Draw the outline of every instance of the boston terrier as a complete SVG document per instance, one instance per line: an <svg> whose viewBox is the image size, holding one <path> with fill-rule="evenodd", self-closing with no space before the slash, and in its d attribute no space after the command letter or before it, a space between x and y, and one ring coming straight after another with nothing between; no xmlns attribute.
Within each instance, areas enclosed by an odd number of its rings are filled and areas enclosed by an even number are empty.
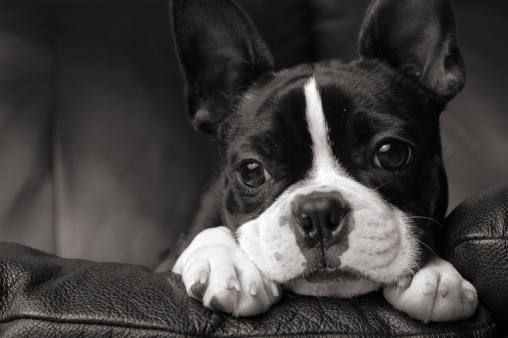
<svg viewBox="0 0 508 338"><path fill-rule="evenodd" d="M334 60L302 65L276 72L268 48L244 12L231 0L173 0L171 8L176 47L185 79L188 111L195 128L216 138L219 150L220 172L204 197L194 224L158 270L181 274L188 294L210 308L240 316L253 316L264 312L279 301L285 289L303 295L350 297L381 289L387 301L412 317L425 322L466 319L474 313L477 303L476 290L451 264L440 258L437 248L439 229L447 208L447 183L443 166L439 124L440 115L448 101L462 89L465 79L464 65L456 43L454 18L449 0L374 0L368 9L359 37L359 59L348 62Z"/></svg>

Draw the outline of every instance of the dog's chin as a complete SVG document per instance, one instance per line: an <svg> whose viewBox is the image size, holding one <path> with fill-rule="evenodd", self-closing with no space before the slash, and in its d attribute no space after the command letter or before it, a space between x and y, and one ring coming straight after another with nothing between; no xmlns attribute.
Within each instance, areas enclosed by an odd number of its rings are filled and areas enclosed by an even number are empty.
<svg viewBox="0 0 508 338"><path fill-rule="evenodd" d="M305 275L304 279L310 283L315 284L338 283L345 282L349 282L356 281L364 277L363 275L357 271L353 269L343 269L326 267L318 270L313 271Z"/></svg>
<svg viewBox="0 0 508 338"><path fill-rule="evenodd" d="M377 283L366 278L360 273L352 269L325 268L306 274L300 278L285 283L286 287L296 293L303 295L336 297L345 298L349 298L375 291L381 287L383 283Z"/></svg>

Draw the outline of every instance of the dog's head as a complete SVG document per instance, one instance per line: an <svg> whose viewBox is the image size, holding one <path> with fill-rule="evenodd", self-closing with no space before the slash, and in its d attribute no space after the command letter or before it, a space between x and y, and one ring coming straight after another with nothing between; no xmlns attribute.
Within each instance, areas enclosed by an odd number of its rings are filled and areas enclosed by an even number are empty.
<svg viewBox="0 0 508 338"><path fill-rule="evenodd" d="M175 40L186 81L188 109L195 128L216 136L219 145L224 224L234 230L240 247L268 278L286 284L299 293L321 295L351 296L373 290L416 271L434 247L434 233L447 208L447 190L441 152L439 117L447 102L461 90L464 82L464 66L455 42L453 14L448 0L375 0L368 10L359 38L359 59L350 62L330 61L302 65L275 73L272 58L264 42L240 8L229 0L176 0L172 6Z"/></svg>

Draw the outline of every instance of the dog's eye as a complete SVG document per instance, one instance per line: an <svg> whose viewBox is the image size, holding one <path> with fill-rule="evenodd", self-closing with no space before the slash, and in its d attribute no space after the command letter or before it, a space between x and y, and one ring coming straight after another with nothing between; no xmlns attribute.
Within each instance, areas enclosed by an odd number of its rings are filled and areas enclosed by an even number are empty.
<svg viewBox="0 0 508 338"><path fill-rule="evenodd" d="M379 167L384 169L391 170L397 170L402 168L410 162L412 158L412 148L406 144L402 142L396 141L389 141L391 142L384 143L379 146L374 157L374 164Z"/></svg>
<svg viewBox="0 0 508 338"><path fill-rule="evenodd" d="M245 185L252 188L259 187L264 183L272 177L269 174L259 162L253 160L249 160L242 163L238 168L238 174L241 182Z"/></svg>

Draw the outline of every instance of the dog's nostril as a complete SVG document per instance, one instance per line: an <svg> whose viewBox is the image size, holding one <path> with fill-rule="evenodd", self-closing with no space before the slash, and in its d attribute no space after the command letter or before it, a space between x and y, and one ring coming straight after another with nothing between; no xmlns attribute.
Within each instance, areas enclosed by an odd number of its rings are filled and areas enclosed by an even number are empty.
<svg viewBox="0 0 508 338"><path fill-rule="evenodd" d="M339 206L339 208L329 213L329 220L328 218L329 225L337 225L340 221L344 214L343 210Z"/></svg>
<svg viewBox="0 0 508 338"><path fill-rule="evenodd" d="M312 226L313 227L311 218L307 215L303 213L299 216L301 217L296 217L297 221L304 230L308 230L308 231L312 230Z"/></svg>

